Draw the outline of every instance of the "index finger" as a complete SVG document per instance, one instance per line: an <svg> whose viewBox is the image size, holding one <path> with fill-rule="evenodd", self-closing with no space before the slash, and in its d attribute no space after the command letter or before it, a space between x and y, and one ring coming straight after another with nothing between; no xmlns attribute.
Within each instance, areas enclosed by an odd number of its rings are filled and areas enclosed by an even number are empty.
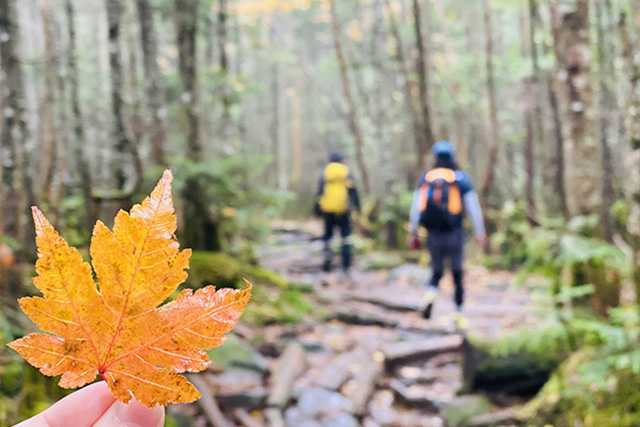
<svg viewBox="0 0 640 427"><path fill-rule="evenodd" d="M105 382L101 381L90 385L79 390L64 398L46 410L35 416L15 426L16 427L91 427L115 401Z"/></svg>

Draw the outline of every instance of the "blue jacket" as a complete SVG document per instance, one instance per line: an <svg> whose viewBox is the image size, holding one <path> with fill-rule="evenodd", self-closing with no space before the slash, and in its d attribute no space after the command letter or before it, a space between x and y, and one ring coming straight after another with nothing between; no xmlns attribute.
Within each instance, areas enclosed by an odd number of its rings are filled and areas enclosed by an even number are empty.
<svg viewBox="0 0 640 427"><path fill-rule="evenodd" d="M463 205L471 220L474 228L474 232L476 236L485 236L485 230L482 212L477 194L468 175L461 171L456 171L456 184L460 190L463 201ZM410 233L414 233L418 230L420 218L420 209L418 205L418 201L421 187L426 183L426 178L427 172L424 172L418 181L417 187L414 193L410 216Z"/></svg>

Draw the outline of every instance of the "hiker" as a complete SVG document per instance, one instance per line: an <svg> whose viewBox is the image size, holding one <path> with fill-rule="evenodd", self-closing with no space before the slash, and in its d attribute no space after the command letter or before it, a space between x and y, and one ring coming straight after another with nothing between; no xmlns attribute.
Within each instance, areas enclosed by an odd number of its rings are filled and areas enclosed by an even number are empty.
<svg viewBox="0 0 640 427"><path fill-rule="evenodd" d="M332 153L322 176L319 181L316 206L316 214L323 218L325 225L325 231L322 239L324 243L323 254L324 258L323 265L323 271L330 272L332 263L333 252L330 246L330 242L333 236L334 228L339 227L342 240L341 255L343 272L348 274L351 266L351 243L350 239L351 231L350 213L354 208L358 213L360 209L360 201L353 177L344 163L344 156L339 153Z"/></svg>
<svg viewBox="0 0 640 427"><path fill-rule="evenodd" d="M439 283L443 275L445 258L449 258L455 285L455 296L456 312L454 319L459 328L466 329L467 322L462 313L464 296L463 273L465 234L463 227L463 209L467 212L471 220L477 242L482 249L486 244L486 237L482 214L477 195L467 174L459 170L453 145L447 141L441 141L434 144L435 167L421 176L414 194L410 217L409 242L410 246L419 245L418 234L418 226L424 226L428 232L427 247L431 256L432 277L424 299L423 317L429 320L437 293Z"/></svg>

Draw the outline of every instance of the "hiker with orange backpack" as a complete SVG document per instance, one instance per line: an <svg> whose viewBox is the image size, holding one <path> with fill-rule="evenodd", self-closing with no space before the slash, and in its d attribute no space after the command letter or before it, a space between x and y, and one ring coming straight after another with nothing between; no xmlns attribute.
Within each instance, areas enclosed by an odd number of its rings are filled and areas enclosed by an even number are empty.
<svg viewBox="0 0 640 427"><path fill-rule="evenodd" d="M463 276L464 248L466 236L463 227L463 211L467 212L471 220L477 242L483 249L486 244L486 237L482 213L477 195L467 174L459 170L455 157L455 150L452 144L447 141L441 141L434 144L435 167L420 177L414 196L410 216L409 245L413 247L418 240L418 226L424 226L428 232L427 247L431 256L432 277L424 298L423 317L427 319L431 317L434 302L436 298L439 284L444 272L444 260L449 258L455 285L455 295L456 313L454 318L459 328L466 328L466 321L462 314L464 297Z"/></svg>
<svg viewBox="0 0 640 427"><path fill-rule="evenodd" d="M332 153L321 177L319 181L316 206L316 214L324 218L325 230L322 239L324 243L323 254L324 258L323 265L323 271L330 272L332 263L333 252L330 246L330 242L333 236L334 228L339 227L342 240L341 252L343 273L348 274L351 266L351 243L350 239L351 229L350 212L354 209L360 212L360 202L354 179L344 161L344 156L339 153Z"/></svg>

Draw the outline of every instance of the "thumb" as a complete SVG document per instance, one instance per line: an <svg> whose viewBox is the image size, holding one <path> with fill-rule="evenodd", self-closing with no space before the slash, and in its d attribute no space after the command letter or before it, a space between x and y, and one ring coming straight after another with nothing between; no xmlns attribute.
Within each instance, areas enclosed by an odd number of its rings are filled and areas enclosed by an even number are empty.
<svg viewBox="0 0 640 427"><path fill-rule="evenodd" d="M150 408L143 405L133 398L129 403L125 404L119 401L115 401L100 418L94 425L94 427L162 427L164 424L165 414L163 406L157 406Z"/></svg>

